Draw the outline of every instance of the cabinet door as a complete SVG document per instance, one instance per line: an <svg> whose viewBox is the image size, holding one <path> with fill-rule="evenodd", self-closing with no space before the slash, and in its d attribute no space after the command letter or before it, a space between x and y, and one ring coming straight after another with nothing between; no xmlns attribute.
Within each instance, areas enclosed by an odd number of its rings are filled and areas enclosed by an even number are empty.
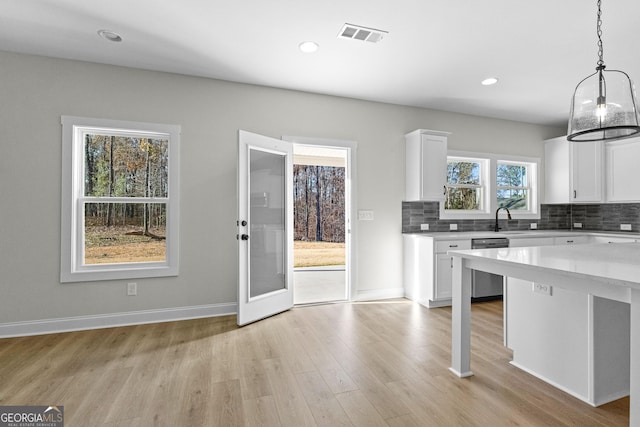
<svg viewBox="0 0 640 427"><path fill-rule="evenodd" d="M549 204L560 203L570 203L571 189L570 158L571 157L570 144L565 137L560 137L549 140L545 142L545 202Z"/></svg>
<svg viewBox="0 0 640 427"><path fill-rule="evenodd" d="M571 163L573 192L572 193L572 202L601 202L603 199L603 175L602 171L604 166L603 157L603 145L602 141L572 142L572 158Z"/></svg>
<svg viewBox="0 0 640 427"><path fill-rule="evenodd" d="M451 256L445 253L436 254L436 272L435 295L435 299L444 299L452 297L452 275Z"/></svg>
<svg viewBox="0 0 640 427"><path fill-rule="evenodd" d="M607 201L617 202L640 201L640 187L637 182L637 173L638 161L640 158L640 138L636 138L626 141L609 143L605 144L605 153L607 169L606 175L607 177Z"/></svg>
<svg viewBox="0 0 640 427"><path fill-rule="evenodd" d="M444 199L444 186L446 182L447 152L447 137L448 133L444 132L423 130L417 130L406 135L406 165L405 200L409 201L416 200L423 200L440 201Z"/></svg>
<svg viewBox="0 0 640 427"><path fill-rule="evenodd" d="M530 237L528 238L509 238L509 247L524 247L543 246L547 246L554 245L554 237Z"/></svg>
<svg viewBox="0 0 640 427"><path fill-rule="evenodd" d="M444 197L444 188L446 183L447 153L447 137L436 135L423 134L421 143L422 153L422 189L421 200L442 200Z"/></svg>
<svg viewBox="0 0 640 427"><path fill-rule="evenodd" d="M592 242L595 243L637 243L639 240L631 237L618 237L598 236L593 236Z"/></svg>

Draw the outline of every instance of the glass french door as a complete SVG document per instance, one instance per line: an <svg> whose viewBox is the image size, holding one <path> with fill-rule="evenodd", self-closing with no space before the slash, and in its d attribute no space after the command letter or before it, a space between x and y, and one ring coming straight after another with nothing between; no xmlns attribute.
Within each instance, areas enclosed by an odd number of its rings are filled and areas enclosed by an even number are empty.
<svg viewBox="0 0 640 427"><path fill-rule="evenodd" d="M238 310L237 321L238 325L244 325L287 310L293 306L293 225L292 168L293 150L292 143L240 130L239 135L238 192L238 245L239 257Z"/></svg>

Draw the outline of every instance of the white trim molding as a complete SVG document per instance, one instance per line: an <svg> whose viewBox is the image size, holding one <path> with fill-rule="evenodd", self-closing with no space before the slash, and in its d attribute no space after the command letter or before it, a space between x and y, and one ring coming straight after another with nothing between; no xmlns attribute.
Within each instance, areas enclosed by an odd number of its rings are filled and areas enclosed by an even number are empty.
<svg viewBox="0 0 640 427"><path fill-rule="evenodd" d="M368 301L389 299L398 298L405 298L405 293L404 288L390 288L371 290L359 290L354 296L353 301Z"/></svg>
<svg viewBox="0 0 640 427"><path fill-rule="evenodd" d="M237 311L237 303L224 303L222 304L215 304L139 311L72 317L8 323L0 324L0 338L18 337L76 331L97 329L174 321L231 315L235 315Z"/></svg>

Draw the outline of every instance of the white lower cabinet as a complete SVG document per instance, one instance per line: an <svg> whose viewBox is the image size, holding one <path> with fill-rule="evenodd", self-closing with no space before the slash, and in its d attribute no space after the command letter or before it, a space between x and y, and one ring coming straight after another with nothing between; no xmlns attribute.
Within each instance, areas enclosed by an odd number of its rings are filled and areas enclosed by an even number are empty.
<svg viewBox="0 0 640 427"><path fill-rule="evenodd" d="M471 239L455 240L437 240L431 237L416 235L404 235L404 288L406 297L430 308L451 305L451 284L452 278L451 257L446 253L450 250L471 249Z"/></svg>
<svg viewBox="0 0 640 427"><path fill-rule="evenodd" d="M540 378L574 396L594 406L598 406L629 394L629 369L630 337L629 333L630 309L629 304L553 287L550 295L534 291L535 283L507 277L504 301L505 327L505 345L513 351L512 364Z"/></svg>
<svg viewBox="0 0 640 427"><path fill-rule="evenodd" d="M460 250L471 249L471 237L465 238L441 240L429 235L413 234L403 234L404 263L403 270L403 276L405 296L429 308L447 306L451 306L452 289L451 284L452 280L451 257L446 253L451 250ZM566 232L559 235L550 235L542 236L533 234L525 236L509 235L509 247L518 247L579 244L592 243L610 243L640 241L633 237L617 237L582 234L574 234L567 236Z"/></svg>

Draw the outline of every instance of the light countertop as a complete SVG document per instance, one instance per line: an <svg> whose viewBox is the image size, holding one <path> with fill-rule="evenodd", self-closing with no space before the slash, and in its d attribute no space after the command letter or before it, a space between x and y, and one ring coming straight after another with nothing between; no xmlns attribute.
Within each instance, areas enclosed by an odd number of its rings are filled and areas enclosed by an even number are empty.
<svg viewBox="0 0 640 427"><path fill-rule="evenodd" d="M455 251L448 251L453 255L460 255L464 258L491 260L498 264L506 266L514 265L563 274L593 278L603 278L610 279L610 283L628 287L640 289L640 243L611 243L526 247L522 247L491 249L478 249Z"/></svg>
<svg viewBox="0 0 640 427"><path fill-rule="evenodd" d="M588 236L622 237L633 238L640 238L640 233L630 232L590 231L552 230L516 230L514 231L503 231L499 232L487 231L468 231L434 232L406 233L403 235L427 237L437 240L463 240L477 238L505 237L510 238L556 237L575 236L583 235Z"/></svg>

